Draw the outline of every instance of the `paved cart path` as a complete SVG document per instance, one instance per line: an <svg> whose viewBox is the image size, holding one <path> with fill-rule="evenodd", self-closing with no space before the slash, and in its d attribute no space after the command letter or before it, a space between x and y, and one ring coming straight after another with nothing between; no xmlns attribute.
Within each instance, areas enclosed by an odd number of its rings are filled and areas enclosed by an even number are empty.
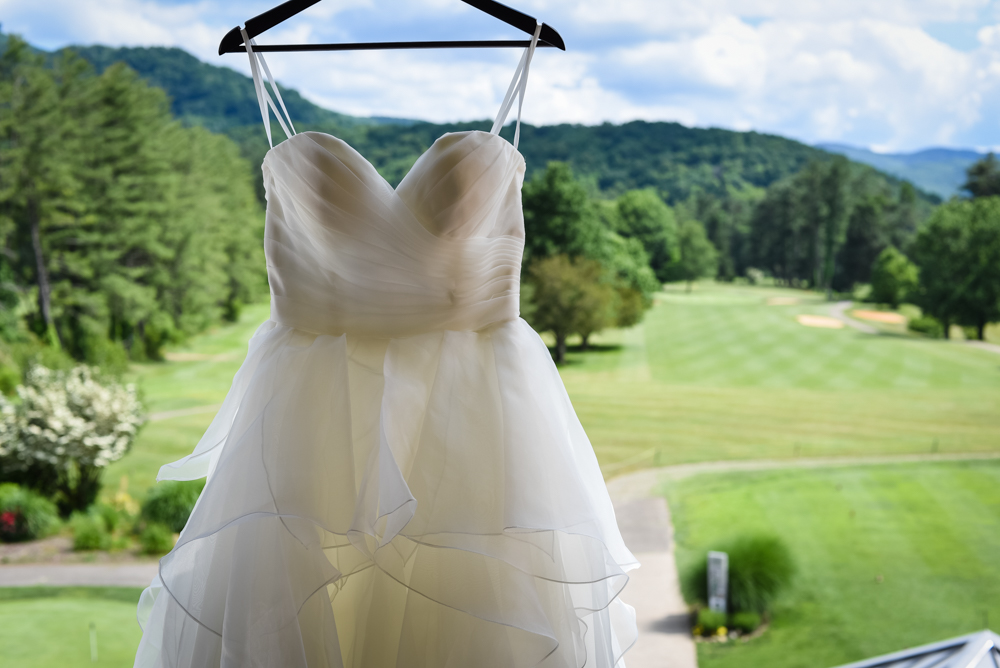
<svg viewBox="0 0 1000 668"><path fill-rule="evenodd" d="M627 668L697 668L694 643L690 634L688 610L681 595L673 549L673 530L665 498L651 495L659 479L631 473L609 481L608 486L624 541L641 563L641 567L629 573L630 579L622 595L624 600L636 610L639 639L625 656Z"/></svg>
<svg viewBox="0 0 1000 668"><path fill-rule="evenodd" d="M98 586L147 587L157 572L158 562L140 562L142 563L118 564L21 564L0 566L0 587L27 586Z"/></svg>

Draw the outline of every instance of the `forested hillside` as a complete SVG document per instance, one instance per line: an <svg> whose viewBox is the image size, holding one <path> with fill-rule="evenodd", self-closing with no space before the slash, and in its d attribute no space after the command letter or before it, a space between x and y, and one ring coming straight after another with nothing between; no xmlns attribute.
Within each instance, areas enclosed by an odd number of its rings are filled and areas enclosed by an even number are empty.
<svg viewBox="0 0 1000 668"><path fill-rule="evenodd" d="M552 161L567 162L596 196L613 197L631 189L653 187L669 204L682 201L698 191L720 196L757 193L777 181L798 172L811 161L829 158L825 151L782 137L751 132L686 127L677 123L636 121L627 124L523 126L520 149L526 160L529 178ZM114 62L124 62L148 82L167 91L174 115L188 124L196 124L233 137L250 163L258 167L267 148L251 79L225 67L210 65L177 48L111 48L100 46L72 47L100 72ZM282 93L297 128L325 131L343 138L374 164L390 183L396 185L420 154L442 133L472 129L489 130L489 122L437 124L396 119L352 117L327 110L308 102L294 90L282 88ZM273 127L277 137L283 136L276 123ZM508 125L503 134L510 136L513 129Z"/></svg>
<svg viewBox="0 0 1000 668"><path fill-rule="evenodd" d="M98 45L71 48L91 64L99 74L117 62L125 63L151 85L165 90L170 98L172 115L190 125L201 125L214 132L224 132L233 128L260 122L260 113L251 79L228 68L206 64L180 48L112 48ZM294 121L309 125L331 123L346 127L376 121L346 115L324 109L304 99L297 91L281 87L282 96Z"/></svg>
<svg viewBox="0 0 1000 668"><path fill-rule="evenodd" d="M621 125L605 124L598 126L567 125L539 126L523 125L519 148L526 160L529 177L552 161L568 162L580 177L590 182L595 194L615 196L631 189L653 187L670 203L685 199L694 191L699 190L719 195L762 188L785 176L795 173L810 161L829 157L825 152L785 138L751 132L743 133L717 129L688 128L677 123L637 121ZM415 159L436 137L444 133L470 129L489 130L489 122L454 124L416 124L409 126L370 126L353 128L349 136L356 148L375 163L391 183L398 182ZM507 127L504 134L512 134L512 127Z"/></svg>

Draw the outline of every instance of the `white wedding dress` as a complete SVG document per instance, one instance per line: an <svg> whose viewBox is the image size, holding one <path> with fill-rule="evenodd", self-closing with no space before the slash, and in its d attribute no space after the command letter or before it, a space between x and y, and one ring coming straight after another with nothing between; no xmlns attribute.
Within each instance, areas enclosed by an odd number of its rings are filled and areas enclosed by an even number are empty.
<svg viewBox="0 0 1000 668"><path fill-rule="evenodd" d="M635 613L618 598L636 561L621 538L596 458L543 341L518 315L519 276L524 237L520 192L526 163L515 144L496 134L516 97L521 101L537 31L516 72L493 131L445 134L422 155L395 190L351 146L325 133L285 131L291 138L272 148L262 163L267 196L265 243L272 317L258 328L223 406L192 454L161 469L158 479L187 480L207 476L208 482L175 548L160 561L159 574L140 599L139 618L144 631L135 666L421 668L618 668L636 636ZM269 140L268 106L281 118L262 80L263 59L247 45Z"/></svg>

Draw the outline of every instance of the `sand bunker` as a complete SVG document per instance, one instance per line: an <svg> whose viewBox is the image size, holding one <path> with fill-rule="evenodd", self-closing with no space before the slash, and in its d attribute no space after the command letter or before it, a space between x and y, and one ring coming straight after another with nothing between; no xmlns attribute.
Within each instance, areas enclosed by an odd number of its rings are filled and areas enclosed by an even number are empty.
<svg viewBox="0 0 1000 668"><path fill-rule="evenodd" d="M855 310L850 313L855 318L889 324L896 324L905 325L907 321L906 317L900 314L887 312L864 310Z"/></svg>
<svg viewBox="0 0 1000 668"><path fill-rule="evenodd" d="M810 327L814 327L836 329L844 328L844 323L837 319L831 317L802 314L795 317L798 323Z"/></svg>
<svg viewBox="0 0 1000 668"><path fill-rule="evenodd" d="M771 297L766 300L767 305L792 305L797 304L801 301L799 298L791 297Z"/></svg>

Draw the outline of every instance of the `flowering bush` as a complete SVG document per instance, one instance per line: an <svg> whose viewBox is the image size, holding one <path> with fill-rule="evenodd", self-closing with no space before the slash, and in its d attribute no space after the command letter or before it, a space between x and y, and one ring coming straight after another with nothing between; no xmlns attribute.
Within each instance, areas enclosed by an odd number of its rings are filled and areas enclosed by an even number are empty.
<svg viewBox="0 0 1000 668"><path fill-rule="evenodd" d="M37 365L28 372L25 383L16 389L20 402L13 404L0 396L0 471L6 479L16 478L24 484L55 498L63 515L91 504L100 488L100 475L105 467L121 458L129 450L143 421L143 411L134 386L98 381L90 367L79 366L67 371L54 371Z"/></svg>

